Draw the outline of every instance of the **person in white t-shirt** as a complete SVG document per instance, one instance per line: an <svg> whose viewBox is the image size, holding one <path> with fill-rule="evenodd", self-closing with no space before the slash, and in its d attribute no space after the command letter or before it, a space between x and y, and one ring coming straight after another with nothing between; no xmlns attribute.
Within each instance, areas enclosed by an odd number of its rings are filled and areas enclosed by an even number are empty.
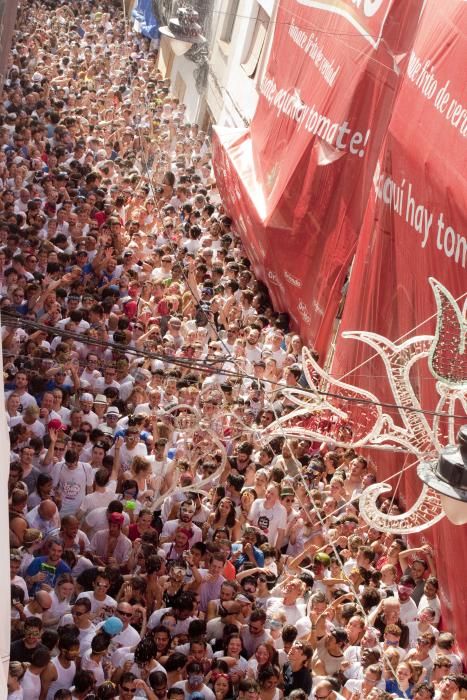
<svg viewBox="0 0 467 700"><path fill-rule="evenodd" d="M167 438L160 438L154 442L154 453L149 459L153 473L156 479L155 492L159 493L163 484L170 476L174 471L173 460L168 457L167 452Z"/></svg>
<svg viewBox="0 0 467 700"><path fill-rule="evenodd" d="M439 624L441 615L441 606L438 594L439 587L438 578L431 576L426 579L424 587L424 593L421 598L418 605L418 612L428 607L435 611L434 619L430 623L436 626Z"/></svg>
<svg viewBox="0 0 467 700"><path fill-rule="evenodd" d="M58 626L63 626L69 624L73 624L77 627L80 649L80 655L83 655L91 646L91 642L95 635L96 631L96 627L91 621L91 601L81 593L73 606L70 613L63 615Z"/></svg>
<svg viewBox="0 0 467 700"><path fill-rule="evenodd" d="M28 405L23 411L22 415L16 418L11 419L10 424L10 428L18 425L26 426L25 427L31 436L38 437L42 439L45 433L45 428L39 419L40 411L37 405Z"/></svg>
<svg viewBox="0 0 467 700"><path fill-rule="evenodd" d="M142 442L140 442L140 431L137 426L129 426L125 436L124 442L120 447L116 444L110 449L108 454L113 456L119 451L121 467L123 471L129 470L134 457L147 457L147 450L146 445Z"/></svg>
<svg viewBox="0 0 467 700"><path fill-rule="evenodd" d="M130 623L134 613L134 608L135 607L126 602L123 601L119 602L115 611L115 616L120 619L123 626L121 631L117 634L113 635L109 647L109 654L113 654L117 649L129 647L133 647L138 644L141 639L140 635L134 627ZM98 630L106 624L102 622L102 625L98 625Z"/></svg>
<svg viewBox="0 0 467 700"><path fill-rule="evenodd" d="M148 401L144 403L139 404L135 407L134 414L137 415L142 413L149 414L160 411L160 406L162 398L162 391L159 389L151 389L148 394Z"/></svg>
<svg viewBox="0 0 467 700"><path fill-rule="evenodd" d="M461 673L462 671L463 663L461 657L455 652L456 642L454 635L449 632L444 632L439 635L435 649L432 650L433 658L440 654L448 656L452 664L451 671L453 673Z"/></svg>
<svg viewBox="0 0 467 700"><path fill-rule="evenodd" d="M282 348L282 344L284 341L284 336L280 330L276 330L270 334L264 346L264 350L268 350L271 352L271 356L276 362L278 368L282 369L284 363L287 356L287 352Z"/></svg>
<svg viewBox="0 0 467 700"><path fill-rule="evenodd" d="M350 679L345 684L342 696L348 700L353 697L354 692L359 697L367 697L371 690L376 687L384 690L384 682L382 682L382 669L380 665L376 664L372 664L365 668L363 678L359 679Z"/></svg>
<svg viewBox="0 0 467 700"><path fill-rule="evenodd" d="M208 686L204 684L204 673L202 665L192 660L186 667L187 676L187 680L177 682L171 688L182 688L185 694L185 700L188 700L195 693L202 694L206 700L215 700L216 696Z"/></svg>
<svg viewBox="0 0 467 700"><path fill-rule="evenodd" d="M194 516L196 511L196 504L191 500L185 500L180 504L179 519L169 520L165 522L161 533L160 544L173 543L175 534L179 527L183 527L191 531L191 536L188 541L190 547L196 543L202 541L202 530L192 522Z"/></svg>
<svg viewBox="0 0 467 700"><path fill-rule="evenodd" d="M433 625L433 621L435 618L435 611L429 607L422 608L424 609L419 609L418 620L414 622L409 622L407 626L409 630L409 648L415 648L417 638L424 632L431 632L437 639L439 635L439 631Z"/></svg>
<svg viewBox="0 0 467 700"><path fill-rule="evenodd" d="M27 391L28 385L28 377L26 373L22 371L18 371L15 376L15 387L13 391L20 397L21 410L26 409L29 405L37 406L36 399ZM5 393L5 399L7 399L12 391Z"/></svg>
<svg viewBox="0 0 467 700"><path fill-rule="evenodd" d="M52 604L48 611L44 613L42 618L44 626L48 628L52 628L56 629L61 618L71 611L71 600L74 593L74 581L71 574L65 573L59 576L54 589L50 594Z"/></svg>
<svg viewBox="0 0 467 700"><path fill-rule="evenodd" d="M287 522L287 510L279 503L279 485L272 483L267 487L264 499L257 499L252 505L248 517L248 521L267 535L269 544L279 550L283 543Z"/></svg>
<svg viewBox="0 0 467 700"><path fill-rule="evenodd" d="M251 329L246 337L245 356L249 363L253 363L257 361L261 360L261 353L262 351L259 345L259 331L256 329Z"/></svg>
<svg viewBox="0 0 467 700"><path fill-rule="evenodd" d="M92 621L100 620L113 614L117 607L117 601L106 593L110 585L110 581L103 573L99 573L93 583L93 591L86 591L79 594L79 599L86 598L90 600L91 606L91 610L90 610Z"/></svg>
<svg viewBox="0 0 467 700"><path fill-rule="evenodd" d="M55 465L53 473L53 485L62 495L62 503L60 515L75 515L79 509L84 499L85 495L91 492L94 477L91 466L87 463L78 461L78 456L76 452L72 450L66 450L63 462L59 462Z"/></svg>
<svg viewBox="0 0 467 700"><path fill-rule="evenodd" d="M103 467L95 471L93 486L94 491L84 497L84 498L77 515L80 518L87 517L85 516L98 508L106 507L111 501L116 499L116 493L117 481L110 478L109 471Z"/></svg>
<svg viewBox="0 0 467 700"><path fill-rule="evenodd" d="M94 398L92 394L87 392L83 393L80 399L80 406L83 412L83 416L82 421L87 422L91 425L92 429L96 429L100 422L99 418L96 413L92 410L93 406Z"/></svg>
<svg viewBox="0 0 467 700"><path fill-rule="evenodd" d="M91 540L95 533L108 527L108 517L113 512L122 512L124 519L123 527L126 528L130 525L130 518L128 514L123 511L123 505L121 501L114 499L109 504L107 507L96 508L88 513L84 520L83 529Z"/></svg>
<svg viewBox="0 0 467 700"><path fill-rule="evenodd" d="M89 352L86 358L86 364L84 369L80 376L80 380L84 380L88 382L91 390L94 390L96 381L102 376L97 368L98 366L98 358L95 353Z"/></svg>
<svg viewBox="0 0 467 700"><path fill-rule="evenodd" d="M289 624L294 625L297 621L305 616L306 612L306 606L304 602L298 602L305 590L305 584L296 577L287 581L282 587L283 593L283 597L270 597L267 602L267 610L268 616L273 613L285 613Z"/></svg>
<svg viewBox="0 0 467 700"><path fill-rule="evenodd" d="M400 620L405 624L415 621L417 619L418 611L417 607L411 596L415 587L415 584L413 580L410 576L402 576L399 583L397 590L400 603Z"/></svg>

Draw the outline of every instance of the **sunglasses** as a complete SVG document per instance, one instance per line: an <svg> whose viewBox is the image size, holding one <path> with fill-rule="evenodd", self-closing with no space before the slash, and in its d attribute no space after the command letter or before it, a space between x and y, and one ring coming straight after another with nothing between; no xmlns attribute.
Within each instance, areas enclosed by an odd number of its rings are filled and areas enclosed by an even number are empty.
<svg viewBox="0 0 467 700"><path fill-rule="evenodd" d="M117 613L122 616L126 617L131 618L133 614L132 612L126 612L119 610L117 610Z"/></svg>
<svg viewBox="0 0 467 700"><path fill-rule="evenodd" d="M137 689L135 688L131 688L123 686L121 686L121 689L125 692L132 693L130 694L135 694Z"/></svg>

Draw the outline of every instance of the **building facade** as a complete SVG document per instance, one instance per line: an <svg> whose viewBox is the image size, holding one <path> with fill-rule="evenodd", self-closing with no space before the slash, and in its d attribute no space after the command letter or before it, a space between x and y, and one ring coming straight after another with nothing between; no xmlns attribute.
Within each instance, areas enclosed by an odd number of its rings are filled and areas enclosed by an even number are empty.
<svg viewBox="0 0 467 700"><path fill-rule="evenodd" d="M189 120L198 122L204 130L213 124L232 127L244 127L249 125L255 111L258 99L258 89L266 67L274 29L274 17L277 0L215 0L211 3L203 2L199 8L193 3L200 15L200 23L207 41L204 47L195 47L183 55L176 56L172 46L173 42L165 36L161 37L159 66L166 76L171 78L175 95L187 105L187 112ZM168 21L168 14L176 12L176 5L163 0L157 7L161 22Z"/></svg>

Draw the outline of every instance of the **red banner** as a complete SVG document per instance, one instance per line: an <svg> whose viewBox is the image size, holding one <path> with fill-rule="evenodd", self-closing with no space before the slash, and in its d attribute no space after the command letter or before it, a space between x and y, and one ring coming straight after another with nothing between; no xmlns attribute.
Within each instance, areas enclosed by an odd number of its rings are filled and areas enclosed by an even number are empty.
<svg viewBox="0 0 467 700"><path fill-rule="evenodd" d="M427 278L434 277L447 287L465 314L467 294L467 238L466 221L467 201L466 162L467 110L464 73L462 69L467 49L467 18L462 0L427 0L399 95L396 101L385 144L374 178L369 206L358 245L341 330L367 330L381 334L394 342L416 335L432 335L435 330L435 299ZM464 528L455 528L446 520L426 533L434 544L438 562L444 626L457 632L462 650L467 651L467 630L463 623L467 598L465 579L467 572L467 539ZM393 401L381 362L375 358L367 361L375 354L366 346L353 340L338 339L332 373L338 377L348 374L346 381L372 391L384 401ZM424 408L434 409L439 396L426 362L411 371L412 382ZM408 506L420 492L421 484L413 467L404 475L397 495L404 494ZM467 348L460 342L455 368L465 371ZM446 409L465 415L463 406L458 402ZM390 464L386 463L386 474L390 475L395 463L393 457ZM373 454L376 461L384 468L384 461ZM397 422L397 413L393 411L392 416ZM434 417L426 416L431 425ZM457 334L462 340L462 328Z"/></svg>
<svg viewBox="0 0 467 700"><path fill-rule="evenodd" d="M382 141L386 132L395 97L409 53L423 0L407 0L403 3L385 0L281 0L276 19L276 28L268 68L260 86L260 100L250 130L234 133L218 128L214 162L219 188L234 219L258 274L269 286L277 306L287 310L305 340L323 355L327 349L343 283L353 255Z"/></svg>

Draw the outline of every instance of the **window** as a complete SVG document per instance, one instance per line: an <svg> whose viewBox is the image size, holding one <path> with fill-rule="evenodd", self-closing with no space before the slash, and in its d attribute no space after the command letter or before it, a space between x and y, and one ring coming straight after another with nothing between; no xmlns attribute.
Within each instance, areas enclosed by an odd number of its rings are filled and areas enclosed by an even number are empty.
<svg viewBox="0 0 467 700"><path fill-rule="evenodd" d="M263 9L262 7L259 7L256 21L252 35L248 51L245 60L241 65L246 74L251 78L255 77L256 72L264 44L268 29L270 19L268 15Z"/></svg>
<svg viewBox="0 0 467 700"><path fill-rule="evenodd" d="M235 23L239 5L239 0L229 0L224 20L220 37L220 40L226 43L230 43L232 38Z"/></svg>

